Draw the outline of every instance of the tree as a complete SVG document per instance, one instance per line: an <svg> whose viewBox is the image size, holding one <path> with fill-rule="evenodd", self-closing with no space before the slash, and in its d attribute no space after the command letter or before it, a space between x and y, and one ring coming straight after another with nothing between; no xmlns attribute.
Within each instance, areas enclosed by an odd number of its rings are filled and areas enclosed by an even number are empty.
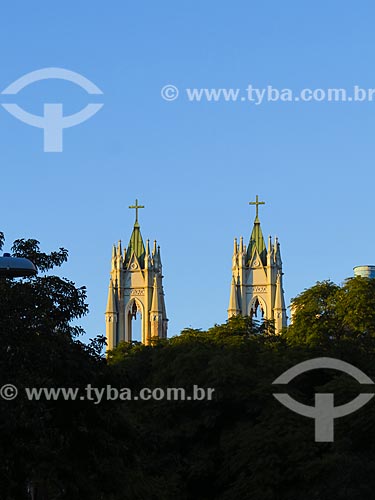
<svg viewBox="0 0 375 500"><path fill-rule="evenodd" d="M285 370L304 360L324 356L342 359L353 364L375 380L374 356L375 352L375 281L355 277L338 286L331 282L319 283L296 298L294 321L285 334L274 335L272 324L259 324L248 317L237 316L206 331L187 328L179 336L158 341L151 346L123 343L110 353L107 363L101 355L104 338L96 337L88 346L79 341L80 327L71 324L87 312L85 288L48 273L67 260L67 250L61 249L49 254L43 253L36 240L16 240L12 254L31 258L44 275L21 280L3 279L0 284L0 384L13 383L21 394L13 401L0 400L0 500L30 500L30 490L37 496L33 500L133 500L148 498L155 500L251 500L330 500L359 500L372 497L375 485L374 425L375 405L371 403L359 411L335 422L335 443L314 443L314 421L298 415L281 405L272 395L278 389L271 383ZM84 391L88 384L98 388L130 389L133 395L139 395L141 389L184 389L190 396L194 385L215 391L213 399L185 400L156 399L102 400L100 405L87 400L30 400L25 397L25 387L72 387ZM316 393L334 393L336 406L352 400L360 391L358 384L341 372L312 370L288 384L287 392L295 399L313 407Z"/></svg>
<svg viewBox="0 0 375 500"><path fill-rule="evenodd" d="M314 420L298 415L281 405L272 395L277 389L271 383L287 369L304 360L322 356L338 357L354 364L375 380L373 354L365 351L357 338L341 338L340 342L330 341L324 344L307 345L304 339L289 345L284 337L256 332L256 325L251 326L249 318L239 317L205 331L187 329L180 335L153 346L121 345L111 359L112 378L136 391L143 387L155 388L181 387L191 394L192 385L215 388L215 399L196 401L129 401L126 407L131 421L137 427L139 435L138 459L152 488L152 498L162 500L178 498L184 500L253 500L330 500L359 500L372 497L375 486L375 458L372 444L375 437L373 422L375 410L373 404L349 416L335 421L335 443L314 443ZM328 370L322 372L313 370L288 385L287 391L295 399L313 407L315 392L334 393L336 406L352 400L361 389L345 374ZM326 294L319 311L326 311L326 302L337 287L323 287ZM310 296L315 307L319 295L316 288Z"/></svg>
<svg viewBox="0 0 375 500"><path fill-rule="evenodd" d="M356 277L347 279L341 287L329 281L319 282L314 286L304 291L296 298L292 300L293 320L285 335L290 344L324 345L334 342L339 342L344 339L356 339L364 341L375 338L375 280L362 277Z"/></svg>
<svg viewBox="0 0 375 500"><path fill-rule="evenodd" d="M359 277L347 279L341 289L338 295L337 310L337 314L339 317L345 334L361 339L370 338L375 338L375 279L357 276Z"/></svg>
<svg viewBox="0 0 375 500"><path fill-rule="evenodd" d="M113 463L117 461L120 469L124 471L123 462L127 453L125 442L130 440L131 430L123 416L107 402L99 407L88 401L40 400L28 400L25 395L25 387L45 388L72 387L84 391L87 384L100 387L106 380L106 364L100 353L103 346L103 338L97 337L88 346L79 341L78 336L83 332L82 328L72 323L88 312L85 287L76 287L72 281L49 274L53 269L67 261L68 252L62 248L48 254L41 251L38 241L21 239L14 242L12 249L13 256L30 258L38 268L39 276L22 279L0 279L0 385L13 384L19 390L19 397L12 401L0 400L0 495L2 500L29 499L32 490L36 500L73 499L111 499L117 490L125 486L125 479L131 474L113 475ZM0 242L4 239L1 233Z"/></svg>
<svg viewBox="0 0 375 500"><path fill-rule="evenodd" d="M15 319L18 318L17 325L22 326L22 330L31 329L40 335L46 332L49 336L52 332L72 338L84 332L80 327L72 326L70 322L83 316L89 311L86 302L86 291L85 287L78 288L70 281L66 279L44 274L43 276L37 276L21 280L15 280L9 279L2 282L4 299L0 305L0 316L4 322L11 320L13 328ZM40 272L45 273L67 261L68 251L63 248L47 254L40 251L39 242L35 240L21 240L15 241L12 247L12 253L14 257L25 257L31 260Z"/></svg>

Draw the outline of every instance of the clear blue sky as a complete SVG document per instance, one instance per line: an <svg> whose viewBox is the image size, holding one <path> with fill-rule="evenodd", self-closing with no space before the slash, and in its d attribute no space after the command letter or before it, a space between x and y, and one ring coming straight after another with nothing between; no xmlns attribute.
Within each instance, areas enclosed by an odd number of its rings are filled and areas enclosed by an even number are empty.
<svg viewBox="0 0 375 500"><path fill-rule="evenodd" d="M143 236L160 242L164 267L166 300L171 336L187 326L202 328L225 321L229 294L233 237L243 235L248 242L255 210L247 204L257 194L268 203L260 211L263 233L279 236L284 266L286 300L318 281L330 278L337 283L352 275L353 265L375 264L374 195L375 103L266 103L256 107L247 103L191 103L182 98L170 103L161 99L160 88L167 84L183 87L244 87L270 85L298 90L305 87L375 87L374 2L303 1L233 2L204 1L30 2L22 1L2 5L0 40L1 61L0 90L30 71L51 66L69 69L85 75L103 90L104 108L91 120L64 132L64 153L43 153L41 130L23 124L0 108L2 192L0 199L1 228L6 234L8 247L15 237L39 238L45 251L63 246L70 250L70 261L64 265L61 274L88 288L90 315L82 322L89 336L104 332L104 318L112 243L121 238L127 245L135 215L128 207L137 198L147 207L139 214ZM78 111L92 99L71 83L47 80L26 88L17 97L17 103L32 112L41 114L44 102L63 102L66 115Z"/></svg>

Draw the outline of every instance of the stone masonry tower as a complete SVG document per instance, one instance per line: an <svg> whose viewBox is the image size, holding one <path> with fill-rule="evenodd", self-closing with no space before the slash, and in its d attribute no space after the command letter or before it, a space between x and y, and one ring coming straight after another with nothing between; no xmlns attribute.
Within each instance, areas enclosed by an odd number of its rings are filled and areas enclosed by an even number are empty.
<svg viewBox="0 0 375 500"><path fill-rule="evenodd" d="M259 201L256 195L256 201L249 204L256 206L256 216L248 247L245 245L241 236L239 244L234 239L234 245L232 263L232 276L228 317L239 315L256 317L259 309L261 313L261 318L274 321L276 333L280 333L283 327L287 326L287 320L283 288L283 277L280 245L277 238L273 241L269 236L267 247L264 240L259 220L258 207L265 203Z"/></svg>
<svg viewBox="0 0 375 500"><path fill-rule="evenodd" d="M111 276L109 286L107 306L105 315L106 319L107 350L115 348L122 341L132 342L132 321L140 313L142 343L149 345L154 338L166 338L168 321L166 312L162 280L163 280L160 248L154 240L153 251L150 253L149 240L144 245L138 220L138 210L145 207L138 204L137 199L135 205L128 207L136 210L136 218L132 234L127 248L122 251L121 241L112 249Z"/></svg>

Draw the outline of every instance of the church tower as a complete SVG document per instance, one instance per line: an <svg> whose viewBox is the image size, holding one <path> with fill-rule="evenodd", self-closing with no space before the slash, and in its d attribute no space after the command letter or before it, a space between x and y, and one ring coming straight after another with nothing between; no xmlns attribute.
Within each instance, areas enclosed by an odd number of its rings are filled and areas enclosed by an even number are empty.
<svg viewBox="0 0 375 500"><path fill-rule="evenodd" d="M168 321L166 314L163 286L162 266L159 246L154 242L153 249L151 253L148 239L145 246L144 244L138 220L138 210L145 207L138 204L137 199L135 205L128 207L136 210L136 216L132 234L127 248L122 250L121 240L112 250L111 275L109 286L107 306L105 315L106 319L107 350L115 348L121 340L129 342L133 340L132 335L133 320L140 316L141 324L141 335L142 343L149 345L153 338L166 338Z"/></svg>
<svg viewBox="0 0 375 500"><path fill-rule="evenodd" d="M258 313L260 309L261 317L274 322L276 333L280 333L283 327L287 326L287 318L284 297L282 264L280 250L280 245L277 238L273 241L269 236L267 247L264 240L258 214L259 206L266 203L258 201L258 195L256 201L248 203L256 206L256 214L250 240L247 247L241 236L239 244L235 238L232 261L232 276L228 314L229 318L236 315L251 316L259 319Z"/></svg>

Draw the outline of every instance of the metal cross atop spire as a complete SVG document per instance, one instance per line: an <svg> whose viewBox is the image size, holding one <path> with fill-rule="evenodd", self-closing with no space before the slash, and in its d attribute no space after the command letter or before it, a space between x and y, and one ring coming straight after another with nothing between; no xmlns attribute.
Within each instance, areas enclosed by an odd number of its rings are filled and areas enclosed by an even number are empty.
<svg viewBox="0 0 375 500"><path fill-rule="evenodd" d="M131 209L135 209L136 211L136 218L135 223L138 223L138 210L142 208L146 208L142 205L138 205L138 201L136 198L135 205L132 205L128 207Z"/></svg>
<svg viewBox="0 0 375 500"><path fill-rule="evenodd" d="M256 219L258 219L258 215L259 205L263 205L266 203L263 201L259 201L258 196L259 195L256 195L256 201L254 202L249 202L250 205L256 205Z"/></svg>

